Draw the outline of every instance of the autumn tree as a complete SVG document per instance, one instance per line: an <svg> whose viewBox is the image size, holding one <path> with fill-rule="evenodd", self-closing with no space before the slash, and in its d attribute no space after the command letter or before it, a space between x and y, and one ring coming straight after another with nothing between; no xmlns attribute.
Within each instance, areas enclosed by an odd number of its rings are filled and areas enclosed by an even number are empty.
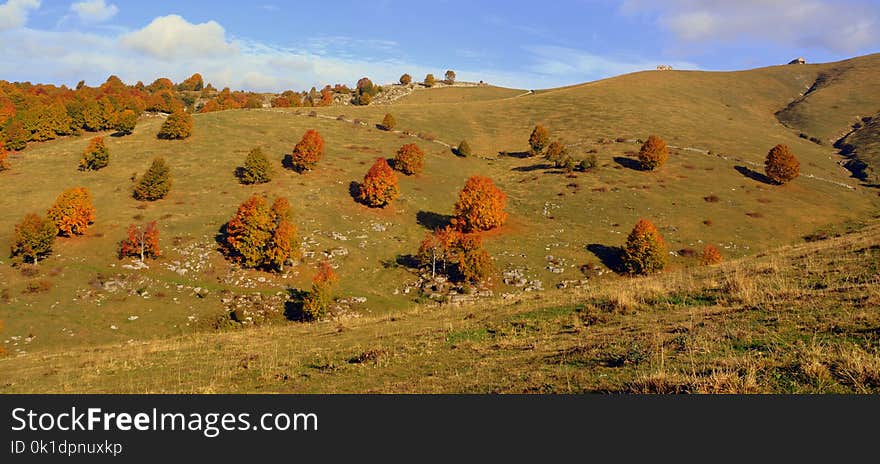
<svg viewBox="0 0 880 464"><path fill-rule="evenodd" d="M433 74L427 74L423 82L426 87L432 87L436 84L436 80Z"/></svg>
<svg viewBox="0 0 880 464"><path fill-rule="evenodd" d="M549 132L543 125L539 124L534 127L534 128L529 138L529 143L531 151L531 155L535 156L542 153L549 141Z"/></svg>
<svg viewBox="0 0 880 464"><path fill-rule="evenodd" d="M469 144L466 140L462 140L456 149L456 153L458 156L465 157L471 156L472 152L471 148Z"/></svg>
<svg viewBox="0 0 880 464"><path fill-rule="evenodd" d="M381 128L387 131L391 131L396 126L396 122L394 117L390 113L386 113L381 124Z"/></svg>
<svg viewBox="0 0 880 464"><path fill-rule="evenodd" d="M421 173L424 167L424 152L415 144L404 144L398 151L394 159L394 168L399 171L407 175L411 175Z"/></svg>
<svg viewBox="0 0 880 464"><path fill-rule="evenodd" d="M270 208L265 197L255 195L240 205L235 215L224 227L223 244L228 256L245 267L260 268L281 271L286 263L298 257L299 246L296 227L290 223L291 214L289 204L285 198L276 198Z"/></svg>
<svg viewBox="0 0 880 464"><path fill-rule="evenodd" d="M467 180L454 209L454 225L466 232L472 232L489 230L503 225L507 218L507 214L504 210L506 206L506 196L489 178L481 176L473 176Z"/></svg>
<svg viewBox="0 0 880 464"><path fill-rule="evenodd" d="M431 268L432 278L436 277L439 265L443 274L447 273L448 267L452 264L454 264L456 248L461 239L462 233L449 226L447 226L428 233L421 243L417 254L417 258L422 268Z"/></svg>
<svg viewBox="0 0 880 464"><path fill-rule="evenodd" d="M192 115L181 109L172 113L165 119L157 136L161 139L171 140L188 138L192 135L193 127L193 120Z"/></svg>
<svg viewBox="0 0 880 464"><path fill-rule="evenodd" d="M119 243L119 258L132 256L138 257L142 263L147 258L156 258L161 254L159 244L159 238L160 232L156 221L152 221L144 225L130 224L128 228L127 238L123 240Z"/></svg>
<svg viewBox="0 0 880 464"><path fill-rule="evenodd" d="M666 266L667 254L665 243L655 226L648 220L640 219L629 235L621 257L623 268L629 273L635 275L644 275L660 271Z"/></svg>
<svg viewBox="0 0 880 464"><path fill-rule="evenodd" d="M249 152L245 159L243 166L238 168L236 172L237 176L242 184L258 184L270 182L273 173L272 166L268 159L258 146Z"/></svg>
<svg viewBox="0 0 880 464"><path fill-rule="evenodd" d="M304 317L309 320L317 320L323 317L329 309L331 303L333 302L332 289L338 280L338 278L328 261L325 260L320 263L318 271L314 277L310 292L304 297L303 301L302 312Z"/></svg>
<svg viewBox="0 0 880 464"><path fill-rule="evenodd" d="M143 201L155 201L164 198L170 190L172 185L172 179L169 166L167 165L162 157L157 157L153 161L136 186L133 193L134 198Z"/></svg>
<svg viewBox="0 0 880 464"><path fill-rule="evenodd" d="M324 141L320 134L314 129L309 129L295 146L292 154L285 157L285 163L298 172L303 172L313 170L324 153Z"/></svg>
<svg viewBox="0 0 880 464"><path fill-rule="evenodd" d="M104 141L103 137L93 137L90 141L83 154L79 164L79 170L84 171L96 171L106 167L109 163L110 153Z"/></svg>
<svg viewBox="0 0 880 464"><path fill-rule="evenodd" d="M774 147L769 151L765 161L765 171L767 176L772 180L778 184L784 184L794 179L799 176L800 163L787 145L779 144Z"/></svg>
<svg viewBox="0 0 880 464"><path fill-rule="evenodd" d="M67 236L78 235L82 235L88 227L95 219L95 209L92 203L92 197L90 193L86 188L81 187L77 187L63 191L47 212L47 218L53 222L60 234Z"/></svg>
<svg viewBox="0 0 880 464"><path fill-rule="evenodd" d="M119 114L114 125L114 130L123 135L128 135L132 133L137 123L137 115L132 109L126 109Z"/></svg>
<svg viewBox="0 0 880 464"><path fill-rule="evenodd" d="M11 167L8 157L8 152L6 151L2 140L0 140L0 172L5 171L10 169Z"/></svg>
<svg viewBox="0 0 880 464"><path fill-rule="evenodd" d="M721 263L724 260L718 249L714 246L708 243L704 248L701 258L701 265L713 265Z"/></svg>
<svg viewBox="0 0 880 464"><path fill-rule="evenodd" d="M383 207L389 204L399 196L398 180L396 175L384 158L377 158L373 165L366 174L363 181L359 187L358 200L371 207Z"/></svg>
<svg viewBox="0 0 880 464"><path fill-rule="evenodd" d="M569 159L567 147L559 141L552 141L546 148L544 158L553 163L556 168L563 167L565 160Z"/></svg>
<svg viewBox="0 0 880 464"><path fill-rule="evenodd" d="M17 151L24 150L31 139L31 133L25 129L24 124L20 119L13 119L7 126L3 132L3 135L5 139L4 144L7 149Z"/></svg>
<svg viewBox="0 0 880 464"><path fill-rule="evenodd" d="M11 258L16 262L30 262L37 264L39 260L51 254L55 239L58 234L58 230L52 220L42 218L35 214L27 214L15 227L13 242L11 248Z"/></svg>
<svg viewBox="0 0 880 464"><path fill-rule="evenodd" d="M494 266L490 255L483 247L482 242L482 238L478 233L462 234L457 247L457 270L460 277L464 282L478 283L486 280L494 271Z"/></svg>
<svg viewBox="0 0 880 464"><path fill-rule="evenodd" d="M408 85L412 82L412 78L411 75L405 73L401 76L399 80L400 84L404 85Z"/></svg>
<svg viewBox="0 0 880 464"><path fill-rule="evenodd" d="M454 83L456 78L456 73L452 70L447 70L445 73L445 82L450 85Z"/></svg>
<svg viewBox="0 0 880 464"><path fill-rule="evenodd" d="M201 91L204 86L204 82L202 76L198 73L196 73L178 85L178 90L185 91Z"/></svg>
<svg viewBox="0 0 880 464"><path fill-rule="evenodd" d="M669 153L667 145L665 141L656 135L650 135L641 147L638 156L640 165L643 170L654 170L662 166L668 159Z"/></svg>
<svg viewBox="0 0 880 464"><path fill-rule="evenodd" d="M380 87L375 85L369 78L365 77L358 80L356 87L356 93L354 103L360 105L368 105L377 94L381 91Z"/></svg>

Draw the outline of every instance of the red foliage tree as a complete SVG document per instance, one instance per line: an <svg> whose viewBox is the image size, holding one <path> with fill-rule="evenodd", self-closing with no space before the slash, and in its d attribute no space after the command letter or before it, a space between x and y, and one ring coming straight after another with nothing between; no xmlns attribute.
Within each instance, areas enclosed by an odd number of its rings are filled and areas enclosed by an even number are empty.
<svg viewBox="0 0 880 464"><path fill-rule="evenodd" d="M648 274L662 270L666 266L667 256L665 243L656 227L649 221L645 219L640 219L629 235L622 256L622 263L627 273L640 275Z"/></svg>
<svg viewBox="0 0 880 464"><path fill-rule="evenodd" d="M417 255L419 261L422 266L431 268L432 278L436 276L437 272L437 266L441 264L443 273L447 272L448 266L454 259L456 246L460 242L462 234L460 231L448 226L428 233L421 243Z"/></svg>
<svg viewBox="0 0 880 464"><path fill-rule="evenodd" d="M798 177L800 164L796 157L791 152L788 146L780 144L774 147L769 151L765 161L765 171L767 176L772 180L778 184L784 184Z"/></svg>
<svg viewBox="0 0 880 464"><path fill-rule="evenodd" d="M144 225L129 224L127 238L120 242L119 247L119 257L137 256L142 263L147 257L156 258L161 254L159 244L159 229L155 220Z"/></svg>
<svg viewBox="0 0 880 464"><path fill-rule="evenodd" d="M467 180L454 209L454 215L453 224L457 227L466 232L482 231L489 230L502 225L506 220L508 215L504 210L506 206L506 196L489 178L481 176L473 176Z"/></svg>
<svg viewBox="0 0 880 464"><path fill-rule="evenodd" d="M50 207L47 213L48 219L52 221L61 234L66 236L79 235L83 234L90 224L94 223L95 217L95 209L92 203L92 198L90 193L86 188L80 187L76 187L65 191L57 198L55 203Z"/></svg>
<svg viewBox="0 0 880 464"><path fill-rule="evenodd" d="M240 205L235 215L225 226L224 244L228 255L234 260L247 267L264 268L283 270L283 265L297 256L298 251L297 230L290 222L290 208L286 199L277 198L271 208L264 197L255 195Z"/></svg>
<svg viewBox="0 0 880 464"><path fill-rule="evenodd" d="M320 134L314 129L308 129L301 140L294 148L293 153L286 158L286 163L290 164L292 168L300 172L308 171L313 169L324 154L324 141Z"/></svg>
<svg viewBox="0 0 880 464"><path fill-rule="evenodd" d="M422 172L424 168L424 152L415 144L406 144L399 149L394 159L394 165L395 169L407 175L417 174Z"/></svg>
<svg viewBox="0 0 880 464"><path fill-rule="evenodd" d="M377 158L375 162L365 176L359 190L359 200L371 207L383 207L389 204L399 196L399 190L397 177L384 158Z"/></svg>
<svg viewBox="0 0 880 464"><path fill-rule="evenodd" d="M708 243L704 248L701 258L701 265L713 265L721 263L724 260L718 249L714 246Z"/></svg>

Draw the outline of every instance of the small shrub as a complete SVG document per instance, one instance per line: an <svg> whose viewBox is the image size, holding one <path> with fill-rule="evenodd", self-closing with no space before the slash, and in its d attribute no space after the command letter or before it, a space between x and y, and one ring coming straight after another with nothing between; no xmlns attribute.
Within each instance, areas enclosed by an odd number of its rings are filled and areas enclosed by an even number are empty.
<svg viewBox="0 0 880 464"><path fill-rule="evenodd" d="M292 168L299 172L309 171L313 169L324 154L324 141L320 134L314 129L308 129L301 140L294 148L293 153L286 158Z"/></svg>
<svg viewBox="0 0 880 464"><path fill-rule="evenodd" d="M534 127L529 139L530 152L533 157L543 152L549 141L549 131L542 125L539 124Z"/></svg>
<svg viewBox="0 0 880 464"><path fill-rule="evenodd" d="M563 167L563 162L568 156L568 151L564 144L558 141L552 141L546 148L544 158L551 162L558 168Z"/></svg>
<svg viewBox="0 0 880 464"><path fill-rule="evenodd" d="M332 293L332 289L338 278L329 263L325 260L319 266L318 273L314 276L311 290L303 299L302 312L304 317L308 320L319 320L326 314L333 300Z"/></svg>
<svg viewBox="0 0 880 464"><path fill-rule="evenodd" d="M149 168L144 174L136 186L133 195L135 199L143 201L155 201L164 198L168 193L172 185L172 180L170 170L162 157L159 157L154 159Z"/></svg>
<svg viewBox="0 0 880 464"><path fill-rule="evenodd" d="M628 273L636 275L644 275L660 271L665 267L667 258L665 244L656 227L648 220L640 219L629 235L622 256L622 263L624 268Z"/></svg>
<svg viewBox="0 0 880 464"><path fill-rule="evenodd" d="M466 140L462 140L456 149L456 153L458 156L467 157L472 155L471 147Z"/></svg>
<svg viewBox="0 0 880 464"><path fill-rule="evenodd" d="M710 244L707 244L704 248L701 258L701 265L713 265L721 263L723 260L722 256L717 248Z"/></svg>
<svg viewBox="0 0 880 464"><path fill-rule="evenodd" d="M48 280L43 279L35 282L27 282L25 289L21 292L24 294L36 294L48 292L52 286L52 282Z"/></svg>
<svg viewBox="0 0 880 464"><path fill-rule="evenodd" d="M713 194L705 197L704 196L704 201L708 202L709 203L716 203L720 201L720 199L717 195Z"/></svg>
<svg viewBox="0 0 880 464"><path fill-rule="evenodd" d="M595 154L590 154L584 159L579 162L577 167L579 171L588 172L598 168L598 160Z"/></svg>
<svg viewBox="0 0 880 464"><path fill-rule="evenodd" d="M386 131L391 131L396 126L396 122L394 118L390 113L386 113L381 124L381 128Z"/></svg>

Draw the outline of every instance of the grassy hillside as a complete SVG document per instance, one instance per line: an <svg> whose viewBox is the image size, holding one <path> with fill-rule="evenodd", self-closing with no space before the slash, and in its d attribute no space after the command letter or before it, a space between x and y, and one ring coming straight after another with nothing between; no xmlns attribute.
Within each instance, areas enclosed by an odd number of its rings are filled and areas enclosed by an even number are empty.
<svg viewBox="0 0 880 464"><path fill-rule="evenodd" d="M727 260L750 256L861 224L880 207L876 190L859 185L841 165L835 149L799 138L795 130L781 125L775 115L830 65L783 66L731 73L681 72L643 72L572 87L529 94L493 87L425 89L392 105L318 108L313 118L303 110L237 110L195 115L195 135L184 141L157 140L161 117L143 117L132 136L106 139L112 154L109 168L86 174L75 169L89 137L74 137L38 144L12 156L13 170L0 173L0 249L9 250L14 225L27 212L43 213L64 188L87 186L95 197L97 221L84 237L58 240L54 254L35 270L14 268L5 256L0 257L0 340L8 353L2 368L13 370L59 353L99 346L184 346L187 340L209 340L232 308L245 306L269 319L262 336L319 329L287 323L283 315L291 290L308 288L317 262L328 256L340 275L336 321L381 321L409 311L432 313L420 324L448 324L418 289L418 272L406 266L426 232L447 220L465 179L474 174L489 175L508 196L509 223L483 238L498 271L484 289L507 301L547 294L534 308L544 308L557 287L620 287L628 284L608 269L615 268L614 252L640 217L656 223L670 250L670 276L689 271L706 242L717 245ZM256 192L288 197L303 243L304 261L280 275L240 269L222 258L215 237L240 203ZM401 197L389 209L370 209L355 202L350 193L377 156L390 158L402 144L416 142L427 152L425 173L401 179ZM569 145L577 158L595 153L600 165L596 171L566 175L541 159L522 157L531 128L540 121ZM116 247L130 223L159 220L163 255L147 269L130 269L131 261L116 259ZM169 162L175 181L169 198L146 205L131 198L133 173L144 173L152 158L162 155ZM315 171L303 175L281 168L281 159L310 127L318 130L326 139L327 155ZM769 185L760 175L764 155L776 143L788 143L801 161L802 176L786 186ZM261 146L276 166L275 180L260 186L240 186L232 174L254 146ZM657 173L632 169L639 138L657 132L674 146L668 164ZM453 155L448 145L468 139L476 155L464 158ZM399 131L386 133L374 127L389 110L396 118ZM851 61L857 66L874 67L877 55ZM527 286L507 285L504 276L523 277ZM259 332L245 331L223 337L248 337ZM194 382L177 388L195 390ZM253 383L231 389L249 390ZM192 370L181 376L204 375Z"/></svg>
<svg viewBox="0 0 880 464"><path fill-rule="evenodd" d="M839 143L850 158L847 162L847 167L853 171L855 175L875 184L880 182L880 111L858 125L856 129Z"/></svg>
<svg viewBox="0 0 880 464"><path fill-rule="evenodd" d="M1 392L469 392L556 393L609 392L664 393L880 393L880 258L880 225L876 222L855 233L707 268L694 268L653 277L607 281L573 292L546 292L472 306L408 309L392 316L351 318L315 324L294 324L211 334L179 336L153 342L122 343L72 349L65 352L39 351L25 357L0 359Z"/></svg>

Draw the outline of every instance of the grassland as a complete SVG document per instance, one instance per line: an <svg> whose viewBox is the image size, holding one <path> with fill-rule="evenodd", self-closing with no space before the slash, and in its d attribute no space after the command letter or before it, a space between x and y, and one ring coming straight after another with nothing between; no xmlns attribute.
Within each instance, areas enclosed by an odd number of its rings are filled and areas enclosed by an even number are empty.
<svg viewBox="0 0 880 464"><path fill-rule="evenodd" d="M121 343L34 353L26 357L0 359L3 381L0 392L323 392L684 393L880 393L880 245L880 225L876 220L861 230L835 238L795 246L709 268L693 268L646 278L604 280L575 291L522 295L510 300L495 300L474 306L414 307L391 315L341 319L314 324L277 325L222 333L181 335L154 342Z"/></svg>
<svg viewBox="0 0 880 464"><path fill-rule="evenodd" d="M35 145L12 157L13 170L3 173L0 185L0 249L9 249L13 226L27 211L44 212L65 187L88 186L95 198L97 221L84 237L58 240L55 254L34 271L15 268L4 258L0 268L0 314L7 357L0 360L0 375L7 391L527 391L542 391L526 366L542 351L514 350L490 364L496 337L492 324L507 324L522 312L550 312L552 321L573 320L595 310L612 320L601 340L621 349L633 327L653 334L682 319L661 319L672 306L643 293L628 294L634 310L620 314L602 309L633 282L605 271L614 264L609 251L623 243L631 225L644 216L658 225L672 252L670 270L659 278L634 281L684 304L695 325L720 310L724 317L754 316L735 300L705 300L701 292L728 277L708 278L690 254L709 242L718 245L727 260L753 257L784 246L869 224L878 209L878 193L850 178L834 148L799 138L797 129L782 125L775 114L800 96L830 65L780 66L736 73L643 72L587 84L524 95L522 91L489 87L423 89L388 106L315 108L317 118L301 110L237 110L195 116L195 136L183 141L156 140L160 117L142 118L131 137L107 137L111 166L93 174L75 170L88 137L73 137ZM487 286L497 298L466 309L425 304L414 287L418 276L403 264L425 234L447 217L466 178L474 174L491 176L508 196L509 223L484 237L499 272ZM217 253L216 234L238 205L254 192L289 197L304 246L304 262L278 275L236 268ZM428 153L423 175L401 178L401 198L385 210L369 209L353 201L350 191L376 157L390 158L403 143L417 142ZM317 262L328 255L341 277L337 295L346 301L331 322L312 325L286 322L282 317L289 290L307 287ZM596 171L568 176L539 159L522 157L532 125L543 122L580 157L592 151L601 164ZM161 223L163 256L147 269L129 269L114 253L129 223L153 220ZM176 180L169 198L145 205L131 198L132 173L142 173L154 156L165 156ZM318 130L328 143L326 156L316 171L302 175L281 168L281 159L310 127ZM801 160L802 176L788 186L769 185L757 173L768 148L787 142ZM277 165L274 181L260 186L239 186L232 173L254 146L260 146ZM632 169L638 139L657 132L674 146L668 165L651 174ZM244 299L276 316L263 328L216 333L231 305ZM558 361L577 382L567 390L555 379L548 391L622 391L624 383L603 383L592 363ZM628 383L652 372L665 372L691 390L706 389L693 372L649 370L655 361L622 371ZM536 332L534 343L572 343L583 334L551 325ZM504 271L517 271L546 288L535 296L501 282ZM556 284L582 281L584 266L594 271L586 289L555 290ZM447 145L468 139L476 155L457 158ZM390 133L375 128L387 111L395 115L399 131ZM875 69L880 61L877 55L852 60L853 69ZM784 388L761 381L762 391L810 390L806 383ZM829 299L804 302L804 311L818 314ZM775 294L757 282L752 296L762 301ZM755 268L760 260L727 265L724 272ZM276 374L296 379L295 387L270 381ZM251 364L242 372L229 366L253 354ZM832 275L835 268L813 263L811 271ZM875 298L860 286L847 298ZM356 368L398 360L387 370ZM854 241L877 239L873 225ZM342 363L341 356L361 356L368 362ZM725 327L710 324L703 335L708 338ZM870 343L853 344L873 360ZM830 391L858 389L838 380ZM430 359L437 347L444 347L442 360ZM777 264L774 275L797 271ZM470 343L483 348L474 352L458 348ZM875 260L875 251L852 256ZM522 381L502 382L518 371ZM806 279L795 272L792 285Z"/></svg>

